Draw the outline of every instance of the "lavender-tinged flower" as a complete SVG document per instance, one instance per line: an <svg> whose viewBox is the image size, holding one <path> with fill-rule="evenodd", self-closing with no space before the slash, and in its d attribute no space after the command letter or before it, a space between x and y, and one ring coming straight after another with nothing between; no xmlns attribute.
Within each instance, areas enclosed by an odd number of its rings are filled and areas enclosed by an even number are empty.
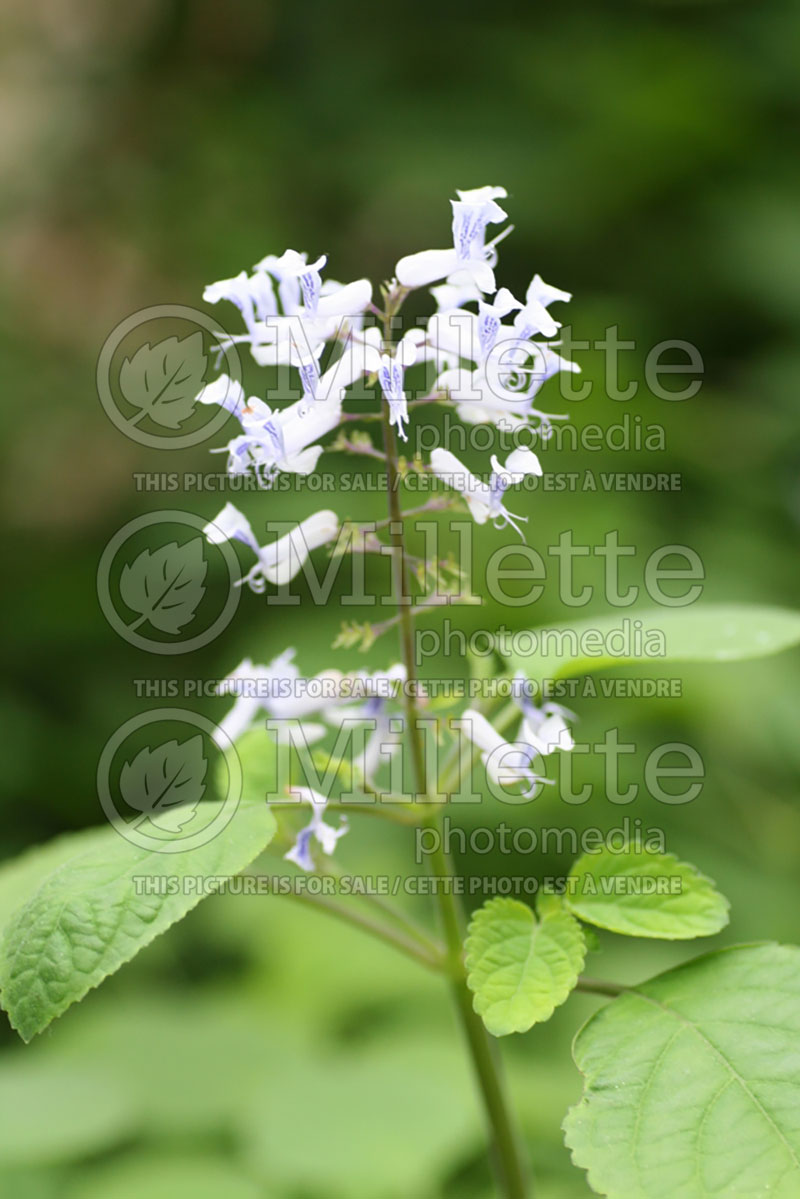
<svg viewBox="0 0 800 1199"><path fill-rule="evenodd" d="M266 666L254 664L249 658L244 660L217 687L218 695L235 695L235 703L218 726L221 731L220 744L226 744L224 737L234 741L268 717L276 721L299 723L299 730L307 746L321 739L327 731L324 724L306 719L329 708L331 691L336 690L342 677L337 671L324 672L309 679L304 678L293 661L295 649L288 649Z"/></svg>
<svg viewBox="0 0 800 1199"><path fill-rule="evenodd" d="M245 583L256 593L263 593L267 581L279 586L285 585L301 570L311 551L333 540L338 536L339 524L336 514L328 509L320 511L302 521L289 533L266 546L260 546L247 519L230 501L203 530L211 545L234 539L248 546L255 554L258 560L255 565L239 583Z"/></svg>
<svg viewBox="0 0 800 1199"><path fill-rule="evenodd" d="M539 275L535 275L527 290L525 304L521 306L514 323L517 334L523 340L539 335L551 338L555 336L561 324L552 317L548 310L549 304L557 300L567 301L571 299L571 294L545 284Z"/></svg>
<svg viewBox="0 0 800 1199"><path fill-rule="evenodd" d="M479 301L482 297L482 292L471 280L461 284L446 283L430 288L430 292L436 303L438 312L445 312L452 309L461 309L464 304Z"/></svg>
<svg viewBox="0 0 800 1199"><path fill-rule="evenodd" d="M517 675L515 679L515 701L524 715L521 736L537 748L538 752L545 756L557 750L569 752L574 748L574 740L566 721L578 719L569 709L553 702L548 702L539 707L533 701L527 693L527 683L523 675Z"/></svg>
<svg viewBox="0 0 800 1199"><path fill-rule="evenodd" d="M360 770L364 778L372 779L383 762L395 755L402 742L402 731L393 730L392 722L396 720L402 725L402 715L390 713L390 702L397 698L398 692L407 679L406 668L401 664L396 664L383 671L377 671L371 674L360 672L345 677L339 702L324 709L324 718L332 725L339 725L345 720L363 721L371 723L372 731L361 761L354 763ZM348 703L345 696L355 693L365 697L362 702Z"/></svg>
<svg viewBox="0 0 800 1199"><path fill-rule="evenodd" d="M485 236L487 224L502 222L508 216L496 201L508 195L504 187L487 187L457 192L459 199L451 202L453 211L453 249L424 251L403 257L397 262L396 273L399 284L409 288L423 287L444 278L453 285L474 284L483 293L493 293L496 289L492 266L495 259L494 244L486 245Z"/></svg>
<svg viewBox="0 0 800 1199"><path fill-rule="evenodd" d="M572 298L572 294L545 283L537 273L533 278L526 293L526 300L515 320L515 326L520 337L527 338L537 334L552 338L561 326L551 316L548 311L549 305L556 301L569 302Z"/></svg>
<svg viewBox="0 0 800 1199"><path fill-rule="evenodd" d="M239 416L245 404L245 395L244 390L240 382L232 380L227 374L222 374L205 386L197 396L195 401L204 404L216 404L224 408L233 415Z"/></svg>
<svg viewBox="0 0 800 1199"><path fill-rule="evenodd" d="M396 348L394 356L386 354L381 356L378 372L378 379L385 398L389 402L390 412L390 423L397 427L398 434L404 441L408 440L405 428L409 418L404 387L404 370L417 360L417 346L411 338L405 336Z"/></svg>
<svg viewBox="0 0 800 1199"><path fill-rule="evenodd" d="M253 469L263 486L269 487L277 470L309 475L315 468L323 447L313 443L336 427L342 420L342 400L347 389L358 377L377 365L377 355L373 348L352 337L340 357L320 376L309 366L305 380L307 389L303 399L280 410L273 410L257 397L251 397L239 414L243 432L228 444L228 471L235 475Z"/></svg>
<svg viewBox="0 0 800 1199"><path fill-rule="evenodd" d="M234 304L241 313L250 337L256 337L256 318L255 299L250 279L244 270L234 277L218 281L207 286L203 292L203 299L208 303L215 304L222 300L226 300Z"/></svg>
<svg viewBox="0 0 800 1199"><path fill-rule="evenodd" d="M323 283L320 272L326 261L325 255L308 264L306 254L287 249L280 257L269 255L256 265L252 276L243 271L238 276L208 285L203 294L208 303L216 303L223 299L233 302L243 316L247 333L222 339L220 349L237 342L249 342L254 358L262 365L298 365L297 358L318 357L326 341L343 339L349 330L360 325L372 294L370 280L362 279L346 285L330 280ZM277 298L275 292L275 280L279 286Z"/></svg>
<svg viewBox="0 0 800 1199"><path fill-rule="evenodd" d="M311 444L340 424L342 414L341 400L347 387L361 371L357 365L356 356L345 354L314 383L316 403L310 404L308 397L281 410L274 410L255 396L236 412L242 426L242 433L228 442L228 471L232 474L241 474L253 469L264 486L269 486L277 470L309 475L315 468L323 447Z"/></svg>
<svg viewBox="0 0 800 1199"><path fill-rule="evenodd" d="M342 412L340 403L318 403L309 408L304 400L282 410L273 412L260 421L248 422L243 433L228 444L228 469L231 474L245 473L252 468L263 486L269 487L276 472L282 471L307 475L315 469L323 446L313 444L340 424Z"/></svg>
<svg viewBox="0 0 800 1199"><path fill-rule="evenodd" d="M328 802L326 798L311 788L299 787L291 789L291 793L302 802L312 804L312 816L310 822L298 833L294 846L284 855L284 859L292 862L307 873L313 871L315 867L311 849L312 838L316 840L323 853L329 856L333 854L338 841L348 830L347 817L342 817L340 825L335 827L325 822L324 815Z"/></svg>
<svg viewBox="0 0 800 1199"><path fill-rule="evenodd" d="M306 312L312 317L316 316L322 285L320 272L326 264L327 256L323 255L311 264L307 263L305 254L289 249L274 263L276 273L279 278L298 278Z"/></svg>
<svg viewBox="0 0 800 1199"><path fill-rule="evenodd" d="M501 288L497 293L494 300L490 303L480 300L477 321L477 338L479 350L479 357L475 360L483 365L496 344L500 333L502 318L510 312L523 307L507 288Z"/></svg>
<svg viewBox="0 0 800 1199"><path fill-rule="evenodd" d="M520 448L509 453L505 466L501 466L495 455L491 457L492 473L489 484L478 479L448 450L437 448L431 452L431 465L436 475L447 485L462 494L476 523L482 524L491 519L497 529L509 524L523 537L516 520L528 520L509 512L504 506L503 497L507 487L521 482L529 475L541 476L542 469L537 456L530 449Z"/></svg>
<svg viewBox="0 0 800 1199"><path fill-rule="evenodd" d="M226 739L234 742L256 725L263 713L271 711L272 696L284 687L291 692L300 676L298 668L293 663L294 649L288 649L268 665L254 665L250 659L246 659L217 686L217 694L222 695L232 694L236 696L234 705L219 724L220 735L216 739L222 745L228 744Z"/></svg>
<svg viewBox="0 0 800 1199"><path fill-rule="evenodd" d="M464 729L468 737L481 751L481 760L488 774L498 785L506 787L516 783L524 784L524 794L530 797L540 784L552 782L534 769L539 749L523 737L513 743L505 740L482 714L472 709L467 709L463 714Z"/></svg>
<svg viewBox="0 0 800 1199"><path fill-rule="evenodd" d="M436 389L446 393L455 404L457 414L461 420L471 424L491 424L503 431L512 431L536 418L544 422L552 418L534 408L531 399L525 392L513 390L499 383L491 384L482 370L471 370L463 368L445 370L436 381Z"/></svg>

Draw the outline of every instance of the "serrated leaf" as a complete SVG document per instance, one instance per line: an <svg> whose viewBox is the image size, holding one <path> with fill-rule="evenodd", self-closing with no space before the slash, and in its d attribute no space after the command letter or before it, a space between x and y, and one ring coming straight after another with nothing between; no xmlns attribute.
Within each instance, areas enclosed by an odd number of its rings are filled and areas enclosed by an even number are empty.
<svg viewBox="0 0 800 1199"><path fill-rule="evenodd" d="M174 739L154 748L145 746L130 763L126 762L121 769L119 784L121 794L127 805L146 815L153 824L162 829L176 831L184 827L194 816L197 806L205 792L205 777L208 765L203 750L203 737L198 734L181 743Z"/></svg>
<svg viewBox="0 0 800 1199"><path fill-rule="evenodd" d="M198 331L181 340L172 337L154 345L148 343L141 346L133 356L124 360L120 372L119 385L125 400L139 411L137 422L145 415L162 428L177 429L192 414L196 398L202 387L207 364L207 356L204 350L202 334Z"/></svg>
<svg viewBox="0 0 800 1199"><path fill-rule="evenodd" d="M713 882L691 865L668 853L651 853L643 847L627 846L618 852L605 847L598 853L585 853L573 866L568 877L565 901L574 914L593 925L626 935L674 940L713 935L725 927L729 919L729 903L716 889Z"/></svg>
<svg viewBox="0 0 800 1199"><path fill-rule="evenodd" d="M509 898L494 898L482 906L471 919L466 945L467 983L474 996L474 1007L491 1034L498 1036L527 1031L535 1023L548 1020L556 1007L566 999L577 981L585 956L585 944L580 925L570 914L551 905L539 921L527 905Z"/></svg>
<svg viewBox="0 0 800 1199"><path fill-rule="evenodd" d="M663 608L626 612L577 622L551 625L545 630L534 630L537 649L528 655L510 651L500 643L497 649L508 659L512 670L521 671L533 681L570 677L628 663L645 662L654 676L664 675L666 666L674 662L724 662L767 656L800 643L800 613L775 607L724 604L691 606L683 609Z"/></svg>
<svg viewBox="0 0 800 1199"><path fill-rule="evenodd" d="M144 549L132 563L125 565L120 576L120 594L125 604L141 616L132 628L146 620L155 628L164 633L176 634L193 618L206 590L204 583L208 565L204 558L202 537L198 537L181 544L173 542L152 551Z"/></svg>
<svg viewBox="0 0 800 1199"><path fill-rule="evenodd" d="M575 1164L587 1170L591 1186L611 1199L793 1199L800 1193L800 948L767 944L729 948L700 958L646 982L601 1009L578 1034L572 1053L585 1079L584 1097L569 1113L563 1125Z"/></svg>
<svg viewBox="0 0 800 1199"><path fill-rule="evenodd" d="M268 845L275 831L275 819L265 803L242 802L229 823L209 842L181 853L159 853L132 845L110 826L71 835L0 869L0 881L8 868L12 882L6 893L9 913L0 942L0 999L12 1023L26 1042L193 908L208 891L193 880L220 879L240 872ZM200 807L209 825L222 808L222 803L204 803ZM38 851L47 863L41 872L35 864Z"/></svg>

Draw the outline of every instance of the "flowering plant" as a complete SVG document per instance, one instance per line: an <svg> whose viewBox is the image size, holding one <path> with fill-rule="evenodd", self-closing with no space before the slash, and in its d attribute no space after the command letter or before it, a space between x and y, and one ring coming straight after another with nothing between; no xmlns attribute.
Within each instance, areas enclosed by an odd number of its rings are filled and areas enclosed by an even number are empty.
<svg viewBox="0 0 800 1199"><path fill-rule="evenodd" d="M489 688L472 690L461 710L426 693L415 653L414 618L432 607L478 601L474 580L455 559L412 554L407 541L412 519L458 513L523 543L532 532L510 495L544 473L534 443L546 454L557 415L537 407L547 380L580 367L560 354L556 313L572 296L534 276L522 300L497 283L498 247L508 231L503 187L460 191L452 204L452 246L403 256L376 301L366 278L343 285L326 278L327 259L288 250L205 290L206 302L235 304L245 326L229 343L246 346L257 364L275 370L279 381L264 401L221 374L197 398L227 410L236 428L223 450L231 476L251 475L268 496L282 476L311 476L325 452L347 453L384 470L389 511L385 521L354 525L326 506L265 545L239 508L229 501L204 529L209 543L239 542L249 557L241 582L257 593L288 586L326 546L334 561L374 554L391 558L395 615L382 622L343 625L336 649L366 648L399 631L400 659L377 671L329 669L304 677L290 648L267 665L240 662L218 689L233 700L215 734L228 768L244 772L243 796L234 820L210 843L167 856L173 870L236 874L270 847L289 870L337 880L342 837L356 858L362 814L413 830L429 861L437 929L382 898L363 896L361 906L295 891L326 914L356 925L445 979L451 989L485 1113L499 1193L517 1199L531 1193L527 1169L494 1041L544 1022L576 990L612 999L580 1032L574 1049L587 1089L565 1121L567 1143L597 1192L615 1196L795 1195L800 1189L797 1048L800 1025L800 950L769 944L724 949L631 988L583 973L597 928L626 936L679 940L716 934L728 923L728 905L709 878L652 843L598 844L579 857L558 885L525 890L536 902L494 893L465 922L460 881L441 833L444 815L480 798L471 788L478 762L492 803L533 803L550 785L558 758L574 750L574 714L546 695L543 683L608 665L608 659L499 652ZM26 1041L193 906L198 897L159 888L130 893L130 871L164 873L164 861L101 830L13 866L0 973L5 1009ZM771 609L702 608L642 614L665 633L663 660L719 660L775 651L800 640L798 616ZM414 422L437 405L449 406L463 423L515 434L515 447L502 462L494 452L473 472L444 444L424 456L413 450ZM429 318L403 329L403 307L412 294L429 287L436 309ZM402 510L410 479L424 480L431 496L419 507ZM705 1133L719 1125L735 1130L724 1155ZM407 386L411 368L428 374L420 393ZM380 446L359 426L375 422L383 431Z"/></svg>

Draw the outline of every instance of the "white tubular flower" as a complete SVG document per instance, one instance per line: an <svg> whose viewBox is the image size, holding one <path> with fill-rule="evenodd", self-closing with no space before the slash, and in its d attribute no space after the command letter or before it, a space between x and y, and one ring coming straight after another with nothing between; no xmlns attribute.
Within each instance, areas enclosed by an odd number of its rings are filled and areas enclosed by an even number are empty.
<svg viewBox="0 0 800 1199"><path fill-rule="evenodd" d="M231 540L237 540L246 545L258 556L262 552L248 520L233 503L228 502L212 521L204 527L203 532L210 544L219 544Z"/></svg>
<svg viewBox="0 0 800 1199"><path fill-rule="evenodd" d="M344 285L333 281L326 282L323 286L316 313L320 319L329 319L339 317L347 317L354 318L361 315L371 302L372 296L372 284L370 280L363 278Z"/></svg>
<svg viewBox="0 0 800 1199"><path fill-rule="evenodd" d="M243 270L235 277L208 285L203 292L203 299L214 304L226 299L238 308L244 320L247 331L246 335L229 337L220 342L220 347L243 341L249 341L251 345L262 339L265 321L279 312L272 279L265 271L257 269L251 277Z"/></svg>
<svg viewBox="0 0 800 1199"><path fill-rule="evenodd" d="M255 301L250 280L247 274L243 269L237 276L210 284L203 290L203 298L207 303L215 304L222 300L226 300L235 305L242 315L246 327L251 338L256 336L256 314Z"/></svg>
<svg viewBox="0 0 800 1199"><path fill-rule="evenodd" d="M316 384L318 394L324 391L334 398L310 404L305 398L281 410L273 410L261 400L251 397L245 407L238 413L244 432L232 439L224 449L210 452L228 452L227 470L232 474L243 474L253 469L262 487L269 487L277 471L308 474L315 469L323 447L311 444L336 427L342 421L341 398L350 379L347 369L340 366L341 359Z"/></svg>
<svg viewBox="0 0 800 1199"><path fill-rule="evenodd" d="M257 724L263 713L270 712L271 695L282 688L292 690L300 674L293 662L294 649L289 649L275 659L267 666L253 664L250 659L246 659L217 686L217 695L233 694L236 698L234 705L218 726L221 735L215 736L215 740L225 749L227 742L226 738L234 742Z"/></svg>
<svg viewBox="0 0 800 1199"><path fill-rule="evenodd" d="M475 369L488 379L495 390L504 391L503 382L518 361L523 362L531 353L529 346L523 353L520 344L522 340L515 326L502 324L502 318L514 310L522 307L509 290L502 287L491 304L479 300L477 314L462 308L452 308L439 311L430 318L425 333L424 356L435 361L440 370L444 367L445 373L452 371L466 376L469 372L462 363L465 359L475 364ZM440 378L436 387L444 387L447 383Z"/></svg>
<svg viewBox="0 0 800 1199"><path fill-rule="evenodd" d="M507 787L516 783L524 784L523 794L531 795L540 784L552 782L533 769L539 750L526 739L511 743L502 737L482 714L472 709L467 709L463 714L464 730L469 738L481 751L481 760L489 776L500 786Z"/></svg>
<svg viewBox="0 0 800 1199"><path fill-rule="evenodd" d="M290 269L295 264L294 259L290 258L288 264L284 263L285 255L279 256L272 254L266 256L253 266L253 270L257 273L266 273L273 279L277 281L281 313L288 315L294 314L301 306L302 296L299 275ZM300 257L304 264L308 255L303 254Z"/></svg>
<svg viewBox="0 0 800 1199"><path fill-rule="evenodd" d="M295 279L299 281L306 313L312 317L316 317L322 286L322 282L320 272L327 263L327 256L323 255L311 264L307 263L307 255L288 248L280 258L272 261L272 268L279 279ZM263 262L264 269L271 269L265 266L267 259Z"/></svg>
<svg viewBox="0 0 800 1199"><path fill-rule="evenodd" d="M340 529L337 515L329 510L322 510L300 522L291 532L264 547L260 546L247 519L230 501L203 531L211 545L234 539L246 544L256 555L258 562L238 584L246 583L255 593L263 593L267 581L279 586L284 585L297 575L307 559L310 552L336 538Z"/></svg>
<svg viewBox="0 0 800 1199"><path fill-rule="evenodd" d="M436 380L436 389L445 392L456 405L456 411L460 419L471 424L489 423L504 431L511 431L527 423L532 416L543 418L532 406L530 398L526 393L514 391L499 384L491 384L482 370L471 370L463 368L444 371Z"/></svg>
<svg viewBox="0 0 800 1199"><path fill-rule="evenodd" d="M453 249L424 251L401 258L396 265L396 274L399 284L409 288L422 287L443 279L456 286L471 284L484 293L493 293L496 289L492 265L495 258L494 246L485 244L486 225L505 220L507 213L495 202L508 194L502 187L486 187L458 192L459 200L451 201L453 212Z"/></svg>
<svg viewBox="0 0 800 1199"><path fill-rule="evenodd" d="M233 415L239 416L245 404L245 395L244 390L240 382L234 381L226 374L221 374L210 383L206 385L196 398L196 402L204 404L216 404L224 408Z"/></svg>
<svg viewBox="0 0 800 1199"><path fill-rule="evenodd" d="M460 284L445 283L429 289L436 303L438 313L453 309L460 309L464 304L479 301L482 297L482 292L471 280Z"/></svg>
<svg viewBox="0 0 800 1199"><path fill-rule="evenodd" d="M404 387L404 370L416 361L418 351L414 340L406 336L400 342L393 357L387 354L381 356L378 372L378 379L385 398L389 402L390 412L390 423L396 426L398 434L404 441L408 440L405 428L409 418Z"/></svg>
<svg viewBox="0 0 800 1199"><path fill-rule="evenodd" d="M515 320L515 327L520 337L526 339L537 334L552 338L561 326L550 314L547 309L551 303L558 301L569 302L572 298L572 294L547 284L536 274L533 278L526 292L526 300Z"/></svg>
<svg viewBox="0 0 800 1199"><path fill-rule="evenodd" d="M342 817L340 825L336 827L325 823L324 816L328 801L325 797L311 788L299 787L291 789L291 793L302 802L312 804L312 816L310 822L300 831L292 848L284 855L284 859L292 862L305 872L314 871L314 862L311 850L311 841L312 837L316 840L322 852L329 856L334 853L337 842L348 830L346 817Z"/></svg>
<svg viewBox="0 0 800 1199"><path fill-rule="evenodd" d="M335 539L339 532L339 520L332 510L321 510L301 522L290 532L261 550L259 569L267 581L279 586L288 583L301 569L311 551Z"/></svg>
<svg viewBox="0 0 800 1199"><path fill-rule="evenodd" d="M500 334L502 317L514 310L523 308L521 304L507 288L501 288L491 303L479 301L479 311L477 319L477 335L479 355L478 362L484 364L497 342Z"/></svg>
<svg viewBox="0 0 800 1199"><path fill-rule="evenodd" d="M215 738L224 749L227 744L226 737L234 741L268 717L278 721L303 722L299 727L308 746L325 736L326 730L324 724L308 722L305 718L320 711L330 702L328 698L339 677L338 672L325 672L310 679L303 678L293 661L295 649L288 649L268 665L255 665L247 658L217 686L218 695L235 695L235 703L219 725L222 734Z"/></svg>
<svg viewBox="0 0 800 1199"><path fill-rule="evenodd" d="M358 766L366 780L372 779L382 764L390 760L402 744L403 732L392 728L392 719L404 724L401 713L390 714L389 704L399 696L407 678L406 667L398 663L383 671L371 673L359 672L345 677L342 696L333 704L325 708L324 717L332 726L341 725L344 720L366 721L374 726L361 761L354 760L354 765ZM353 702L354 696L363 702Z"/></svg>
<svg viewBox="0 0 800 1199"><path fill-rule="evenodd" d="M540 754L545 756L557 750L568 752L574 748L574 740L567 724L567 719L576 720L576 715L568 709L554 702L546 702L540 709L527 694L527 682L523 675L517 675L515 679L516 691L514 698L523 715L521 736L535 746Z"/></svg>
<svg viewBox="0 0 800 1199"><path fill-rule="evenodd" d="M535 395L545 382L560 372L581 373L581 368L579 364L565 358L549 345L536 343L534 353L534 360L535 364L531 373L533 384L531 395Z"/></svg>
<svg viewBox="0 0 800 1199"><path fill-rule="evenodd" d="M437 447L431 454L431 466L438 478L463 496L476 523L482 524L491 519L495 527L501 529L508 523L523 537L516 520L528 520L507 511L503 503L503 495L508 486L520 483L529 475L542 475L542 469L537 457L531 450L523 448L512 451L503 468L495 455L491 457L492 473L489 484L478 479L451 452Z"/></svg>

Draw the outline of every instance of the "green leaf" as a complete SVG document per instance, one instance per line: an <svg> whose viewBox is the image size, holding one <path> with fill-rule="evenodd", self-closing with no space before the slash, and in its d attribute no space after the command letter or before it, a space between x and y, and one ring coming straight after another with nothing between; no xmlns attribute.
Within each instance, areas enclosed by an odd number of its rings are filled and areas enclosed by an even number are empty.
<svg viewBox="0 0 800 1199"><path fill-rule="evenodd" d="M773 607L741 605L697 605L681 609L661 608L640 611L624 609L610 616L548 626L546 630L533 630L537 645L531 654L513 652L507 655L512 670L521 671L533 681L570 677L628 663L645 662L655 675L663 674L667 664L680 661L723 662L767 656L800 643L800 613ZM519 644L520 633L514 637Z"/></svg>
<svg viewBox="0 0 800 1199"><path fill-rule="evenodd" d="M130 807L145 814L156 827L167 830L180 829L194 817L196 807L204 795L207 764L203 751L203 738L198 734L181 743L172 740L154 748L145 745L131 762L125 762L121 771L119 784L122 797Z"/></svg>
<svg viewBox="0 0 800 1199"><path fill-rule="evenodd" d="M269 843L275 831L275 819L263 800L259 803L241 802L232 819L208 842L181 852L157 852L131 844L110 826L72 835L32 853L0 871L0 907L8 915L0 943L0 988L2 1004L23 1040L27 1041L198 904L209 890L202 880L219 880L242 871ZM222 803L203 803L196 809L209 825L220 812ZM162 842L181 841L180 833L163 835Z"/></svg>
<svg viewBox="0 0 800 1199"><path fill-rule="evenodd" d="M535 1023L548 1020L556 1007L564 1001L576 984L585 956L585 942L579 923L566 911L549 906L539 921L528 906L514 899L494 898L482 906L472 918L466 943L467 982L474 995L474 1007L491 1034L498 1036L527 1031Z"/></svg>
<svg viewBox="0 0 800 1199"><path fill-rule="evenodd" d="M565 903L574 914L591 924L620 934L665 939L687 939L715 934L729 922L729 902L716 890L712 881L672 854L653 853L643 848L628 846L618 852L606 847L598 853L585 853L574 865L568 877Z"/></svg>
<svg viewBox="0 0 800 1199"><path fill-rule="evenodd" d="M700 958L648 981L601 1009L580 1031L574 1045L574 1059L585 1077L584 1097L569 1113L563 1125L575 1164L587 1170L592 1188L611 1199L726 1199L735 1195L748 1199L795 1199L800 1193L800 948L767 944L729 948Z"/></svg>

